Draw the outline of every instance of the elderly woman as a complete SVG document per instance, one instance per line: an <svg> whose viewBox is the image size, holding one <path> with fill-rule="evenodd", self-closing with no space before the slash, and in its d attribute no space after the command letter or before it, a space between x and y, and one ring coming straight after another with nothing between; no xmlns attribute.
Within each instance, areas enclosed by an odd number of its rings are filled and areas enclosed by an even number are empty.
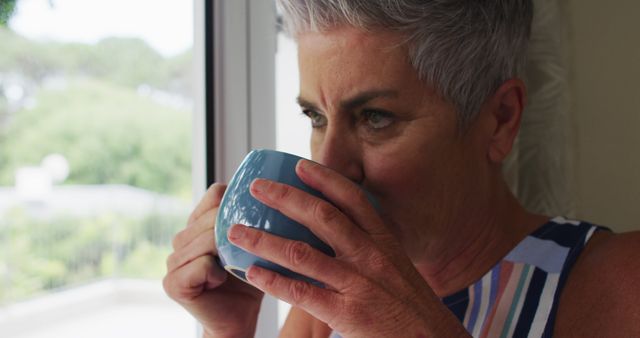
<svg viewBox="0 0 640 338"><path fill-rule="evenodd" d="M635 250L640 246L640 233L619 235L588 223L528 213L510 192L501 173L501 164L512 148L526 100L526 87L518 77L523 67L532 17L532 2L525 0L279 0L288 32L299 42L300 106L312 123L311 157L324 166L301 160L296 169L300 178L332 200L329 204L288 186L261 180L252 183L253 196L305 225L333 248L337 255L331 258L305 245L239 225L230 228L228 239L242 248L324 283L325 289L254 266L246 272L251 285L230 277L215 263L214 228L216 211L226 186L214 184L191 215L187 228L176 236L164 283L166 291L203 323L205 337L253 337L263 291L294 305L280 336L287 337L467 337L538 337L542 336L617 337L640 336L640 261ZM364 187L379 203L377 212L358 187Z"/></svg>

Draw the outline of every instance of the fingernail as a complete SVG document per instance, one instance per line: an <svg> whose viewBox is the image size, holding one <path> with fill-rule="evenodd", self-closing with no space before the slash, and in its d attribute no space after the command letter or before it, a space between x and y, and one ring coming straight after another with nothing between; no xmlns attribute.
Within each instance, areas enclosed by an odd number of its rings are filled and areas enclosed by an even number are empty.
<svg viewBox="0 0 640 338"><path fill-rule="evenodd" d="M229 240L234 241L240 239L244 234L244 226L237 224L228 229L228 233L227 235Z"/></svg>
<svg viewBox="0 0 640 338"><path fill-rule="evenodd" d="M258 193L264 193L266 189L267 184L268 184L266 180L262 179L254 179L253 183L252 183L251 187L253 190L254 191Z"/></svg>
<svg viewBox="0 0 640 338"><path fill-rule="evenodd" d="M247 269L246 274L247 280L254 283L257 282L261 272L260 269L255 267L256 266L252 266Z"/></svg>
<svg viewBox="0 0 640 338"><path fill-rule="evenodd" d="M310 161L303 159L301 160L299 160L297 165L298 165L299 170L303 172L308 172L308 171L311 167L313 165Z"/></svg>

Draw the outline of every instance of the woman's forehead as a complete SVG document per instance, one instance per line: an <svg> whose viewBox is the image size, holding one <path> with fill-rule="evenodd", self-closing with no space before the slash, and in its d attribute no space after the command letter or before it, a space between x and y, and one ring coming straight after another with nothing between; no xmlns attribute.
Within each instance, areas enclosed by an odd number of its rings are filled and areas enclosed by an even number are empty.
<svg viewBox="0 0 640 338"><path fill-rule="evenodd" d="M320 33L309 32L299 36L300 97L304 103L314 102L323 106L325 100L335 105L354 97L358 98L368 93L393 92L393 96L385 95L384 97L406 100L410 96L416 98L423 96L430 88L421 81L409 60L406 48L398 45L399 38L395 35L383 32L377 35L373 32L366 32L353 28L343 28Z"/></svg>

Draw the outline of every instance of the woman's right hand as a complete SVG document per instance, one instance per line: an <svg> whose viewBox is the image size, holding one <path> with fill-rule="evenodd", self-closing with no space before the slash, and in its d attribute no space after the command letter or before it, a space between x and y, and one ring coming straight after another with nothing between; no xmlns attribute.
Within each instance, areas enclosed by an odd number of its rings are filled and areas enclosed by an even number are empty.
<svg viewBox="0 0 640 338"><path fill-rule="evenodd" d="M227 274L216 262L217 251L215 243L215 220L226 185L216 183L212 185L189 217L187 227L176 235L173 241L174 252L167 258L167 273L162 283L167 294L185 308L203 325L205 337L253 337L263 293L257 289Z"/></svg>

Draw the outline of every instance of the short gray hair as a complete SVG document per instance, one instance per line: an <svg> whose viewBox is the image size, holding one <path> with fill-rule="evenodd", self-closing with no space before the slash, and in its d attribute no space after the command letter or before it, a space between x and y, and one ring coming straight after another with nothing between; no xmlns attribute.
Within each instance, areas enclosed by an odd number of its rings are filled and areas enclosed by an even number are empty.
<svg viewBox="0 0 640 338"><path fill-rule="evenodd" d="M282 13L285 32L294 37L305 31L323 31L341 25L348 25L365 30L381 29L395 31L405 36L409 47L410 59L421 80L433 86L442 97L454 104L458 112L458 123L464 129L472 122L485 101L508 79L522 76L525 63L533 13L532 0L277 0Z"/></svg>

